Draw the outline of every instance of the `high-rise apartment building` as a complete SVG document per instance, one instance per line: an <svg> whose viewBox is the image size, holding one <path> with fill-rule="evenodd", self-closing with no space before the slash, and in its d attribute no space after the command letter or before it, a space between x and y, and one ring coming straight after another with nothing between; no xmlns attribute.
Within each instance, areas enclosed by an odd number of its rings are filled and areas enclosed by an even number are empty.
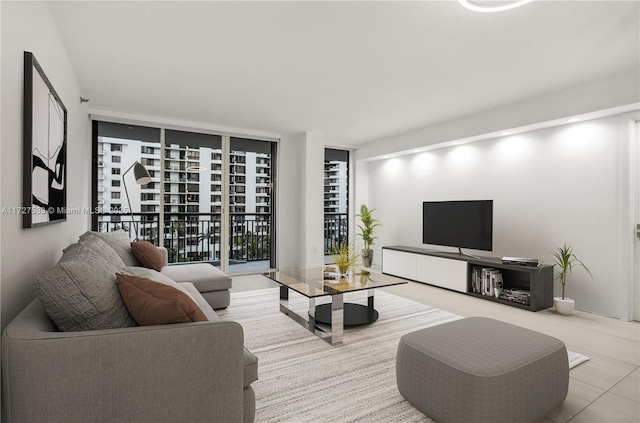
<svg viewBox="0 0 640 423"><path fill-rule="evenodd" d="M326 255L332 254L341 243L348 242L348 217L349 205L348 201L349 189L349 152L345 150L340 150L325 148L324 175L324 250Z"/></svg>
<svg viewBox="0 0 640 423"><path fill-rule="evenodd" d="M98 135L98 207L105 213L99 216L98 230L128 229L133 240L136 236L129 213L123 178L127 169L136 162L142 163L150 173L151 183L141 186L136 184L132 174L125 176L132 210L139 224L139 238L148 240L168 248L170 261L220 261L221 216L223 201L223 160L221 148L216 146L190 145L188 141L167 143L163 153L159 142ZM271 194L271 157L268 153L235 149L232 142L228 173L228 197L231 247L229 256L233 261L256 258L255 242L265 243L270 234ZM160 232L158 224L162 218L163 241L159 241ZM179 131L172 131L172 141L180 135Z"/></svg>
<svg viewBox="0 0 640 423"><path fill-rule="evenodd" d="M325 213L348 213L348 163L344 161L325 161L324 170L325 174L324 181L324 209Z"/></svg>

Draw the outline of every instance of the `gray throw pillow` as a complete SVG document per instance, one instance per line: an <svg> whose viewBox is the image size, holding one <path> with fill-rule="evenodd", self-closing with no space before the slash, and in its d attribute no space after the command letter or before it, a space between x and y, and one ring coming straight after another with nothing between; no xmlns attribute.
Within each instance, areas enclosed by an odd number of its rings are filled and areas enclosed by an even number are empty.
<svg viewBox="0 0 640 423"><path fill-rule="evenodd" d="M36 277L33 286L36 295L42 303L47 313L61 331L79 331L128 327L137 325L128 311L120 295L116 281L117 268L94 252L86 252L82 261L72 260L60 262L51 269Z"/></svg>
<svg viewBox="0 0 640 423"><path fill-rule="evenodd" d="M63 250L63 255L58 263L69 261L83 261L88 253L92 252L100 256L107 262L113 265L118 272L125 268L125 264L117 253L105 242L97 236L93 235L88 235L81 239L80 241L69 246Z"/></svg>
<svg viewBox="0 0 640 423"><path fill-rule="evenodd" d="M89 231L80 236L80 242L94 236L99 238L102 240L112 248L122 260L126 266L141 266L141 262L136 258L131 249L131 240L124 230L120 229L112 232L97 232Z"/></svg>

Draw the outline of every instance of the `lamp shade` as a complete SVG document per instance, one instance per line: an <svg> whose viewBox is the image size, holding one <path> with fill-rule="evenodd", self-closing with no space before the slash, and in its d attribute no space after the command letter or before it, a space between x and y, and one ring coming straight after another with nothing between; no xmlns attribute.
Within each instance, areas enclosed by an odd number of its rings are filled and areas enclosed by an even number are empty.
<svg viewBox="0 0 640 423"><path fill-rule="evenodd" d="M137 184L142 185L146 185L152 180L148 171L141 163L137 162L136 162L133 169L134 173L134 176Z"/></svg>

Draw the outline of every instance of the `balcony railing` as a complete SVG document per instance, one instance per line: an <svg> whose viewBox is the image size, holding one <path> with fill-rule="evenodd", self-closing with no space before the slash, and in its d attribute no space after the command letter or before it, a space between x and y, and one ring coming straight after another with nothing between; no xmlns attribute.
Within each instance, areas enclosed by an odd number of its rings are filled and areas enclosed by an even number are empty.
<svg viewBox="0 0 640 423"><path fill-rule="evenodd" d="M324 213L324 255L330 255L338 248L341 243L348 242L348 218L346 213Z"/></svg>
<svg viewBox="0 0 640 423"><path fill-rule="evenodd" d="M221 213L164 213L163 231L164 239L159 241L159 213L133 213L138 226L138 238L167 248L169 263L177 263L198 261L209 262L215 265L220 265ZM229 240L229 264L271 260L271 215L267 213L231 213L228 232ZM95 230L105 232L122 229L126 232L132 240L136 239L135 226L129 213L99 213Z"/></svg>
<svg viewBox="0 0 640 423"><path fill-rule="evenodd" d="M271 215L268 213L230 213L230 260L240 261L238 260L255 261L270 260L271 256Z"/></svg>
<svg viewBox="0 0 640 423"><path fill-rule="evenodd" d="M190 213L164 213L163 231L165 239L159 240L159 213L133 213L138 226L138 238L167 248L170 263L197 262L207 262L220 266L221 213ZM228 233L229 241L229 261L231 265L245 263L264 261L271 261L272 218L270 213L230 213ZM325 213L324 228L324 249L325 255L331 254L340 244L348 240L348 221L346 213ZM132 222L130 213L98 213L97 218L97 226L93 229L104 233L122 228L132 240L136 239L135 226Z"/></svg>

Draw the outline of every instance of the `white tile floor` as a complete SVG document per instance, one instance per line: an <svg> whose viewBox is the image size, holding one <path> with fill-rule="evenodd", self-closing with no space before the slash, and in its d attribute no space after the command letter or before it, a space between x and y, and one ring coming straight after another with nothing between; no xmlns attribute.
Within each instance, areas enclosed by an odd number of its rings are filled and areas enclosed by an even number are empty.
<svg viewBox="0 0 640 423"><path fill-rule="evenodd" d="M567 349L590 356L590 360L571 370L568 396L563 405L539 423L587 423L640 423L640 323L623 321L594 314L577 311L571 316L560 316L551 309L537 312L527 311L419 283L410 283L383 289L388 292L463 316L486 316L538 331L558 338L565 342ZM232 292L278 287L277 284L260 275L234 276Z"/></svg>

